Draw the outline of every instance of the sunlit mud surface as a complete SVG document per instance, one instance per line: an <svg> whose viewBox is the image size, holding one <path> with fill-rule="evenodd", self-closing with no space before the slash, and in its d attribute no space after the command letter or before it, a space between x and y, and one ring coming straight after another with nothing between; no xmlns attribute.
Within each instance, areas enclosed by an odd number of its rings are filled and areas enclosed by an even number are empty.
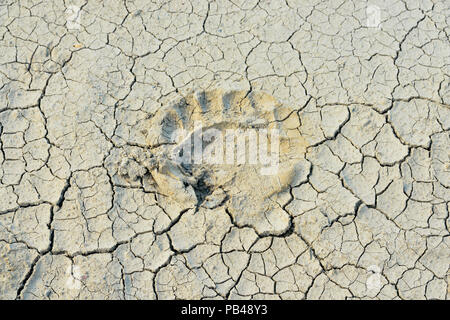
<svg viewBox="0 0 450 320"><path fill-rule="evenodd" d="M301 0L193 1L24 1L0 0L0 299L449 299L450 257L450 87L449 0L305 1ZM173 157L185 142L173 140L174 134L183 130L194 139L197 124L221 132L226 146L226 130L279 130L279 165L272 172L266 163L177 162ZM269 134L268 149L278 141ZM218 139L203 144L217 147Z"/></svg>

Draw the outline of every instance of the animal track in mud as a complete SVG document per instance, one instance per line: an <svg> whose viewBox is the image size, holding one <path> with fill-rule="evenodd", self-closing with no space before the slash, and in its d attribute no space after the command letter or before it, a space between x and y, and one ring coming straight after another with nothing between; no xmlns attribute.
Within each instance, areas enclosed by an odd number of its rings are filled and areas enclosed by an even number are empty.
<svg viewBox="0 0 450 320"><path fill-rule="evenodd" d="M291 224L289 214L282 209L290 200L290 187L305 181L309 170L309 164L304 158L307 142L298 131L300 120L296 110L278 103L271 95L261 92L231 91L214 90L193 93L158 110L149 121L147 141L149 152L147 156L138 161L141 165L138 176L150 174L158 194L166 195L186 208L204 208L211 209L224 205L238 226L251 226L261 235L273 234L278 235L288 231ZM130 162L126 158L121 165L120 173L131 176Z"/></svg>

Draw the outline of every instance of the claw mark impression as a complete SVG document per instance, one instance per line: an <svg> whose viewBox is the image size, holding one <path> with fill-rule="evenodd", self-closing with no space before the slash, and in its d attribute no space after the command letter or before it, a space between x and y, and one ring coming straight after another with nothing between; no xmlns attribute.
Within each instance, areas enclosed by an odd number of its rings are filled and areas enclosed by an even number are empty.
<svg viewBox="0 0 450 320"><path fill-rule="evenodd" d="M224 203L238 224L254 226L259 233L283 233L289 225L289 216L282 210L286 197L285 193L291 186L298 185L306 176L309 169L308 164L304 159L307 143L298 130L300 120L296 110L281 104L268 94L239 91L224 92L219 90L194 93L159 110L148 123L148 135L149 157L144 165L153 179L159 193L169 196L180 203L193 207L203 206L210 207Z"/></svg>

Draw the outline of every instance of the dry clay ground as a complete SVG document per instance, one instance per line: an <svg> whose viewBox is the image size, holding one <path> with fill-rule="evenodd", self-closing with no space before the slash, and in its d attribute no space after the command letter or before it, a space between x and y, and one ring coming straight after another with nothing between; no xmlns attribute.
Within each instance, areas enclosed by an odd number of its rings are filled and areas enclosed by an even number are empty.
<svg viewBox="0 0 450 320"><path fill-rule="evenodd" d="M132 0L84 1L0 0L0 299L346 299L449 299L450 279L450 170L450 90L449 1L443 0L350 1L262 0L207 1L203 0L144 1ZM263 117L304 142L291 174L264 180L249 169L236 169L238 174L222 183L220 174L215 181L163 166L164 152L153 158L164 130L156 119L167 119L189 105L196 112L182 119L191 125L195 115L215 126L230 105L233 113L226 122L237 125L255 116L238 114L242 104L255 111L273 108ZM199 173L218 174L220 168L201 167ZM279 178L279 189L266 189ZM283 105L291 112L279 115Z"/></svg>

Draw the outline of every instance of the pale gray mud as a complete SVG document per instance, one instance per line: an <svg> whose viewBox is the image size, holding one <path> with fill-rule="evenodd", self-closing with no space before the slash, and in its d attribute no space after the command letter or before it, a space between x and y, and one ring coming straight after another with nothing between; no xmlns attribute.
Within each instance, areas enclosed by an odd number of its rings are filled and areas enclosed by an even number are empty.
<svg viewBox="0 0 450 320"><path fill-rule="evenodd" d="M44 1L0 0L0 299L449 299L450 285L450 136L450 2L446 0L402 0L276 1L136 0ZM249 129L263 125L280 130L280 167L274 175L261 175L261 166L173 163L169 155L174 141L164 139L179 128L192 132L196 120L213 129Z"/></svg>

